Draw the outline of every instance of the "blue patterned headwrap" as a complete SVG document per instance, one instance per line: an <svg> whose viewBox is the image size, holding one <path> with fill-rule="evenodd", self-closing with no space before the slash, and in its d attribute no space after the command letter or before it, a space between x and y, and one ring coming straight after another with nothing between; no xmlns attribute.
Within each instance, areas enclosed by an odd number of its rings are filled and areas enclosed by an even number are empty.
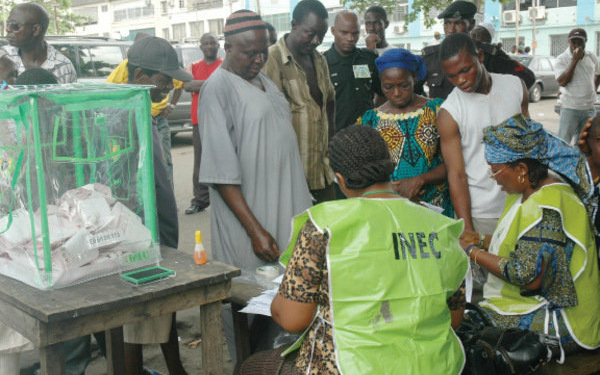
<svg viewBox="0 0 600 375"><path fill-rule="evenodd" d="M490 163L498 164L507 163L526 158L534 159L566 178L578 188L580 196L585 197L592 193L592 178L584 155L553 134L546 132L541 124L529 119L525 119L521 114L517 114L498 125L485 128L483 140L485 144L485 158Z"/></svg>
<svg viewBox="0 0 600 375"><path fill-rule="evenodd" d="M423 81L427 75L424 61L421 57L413 54L408 50L399 48L395 48L386 51L374 61L380 73L389 68L395 67L409 70L417 73L417 81Z"/></svg>

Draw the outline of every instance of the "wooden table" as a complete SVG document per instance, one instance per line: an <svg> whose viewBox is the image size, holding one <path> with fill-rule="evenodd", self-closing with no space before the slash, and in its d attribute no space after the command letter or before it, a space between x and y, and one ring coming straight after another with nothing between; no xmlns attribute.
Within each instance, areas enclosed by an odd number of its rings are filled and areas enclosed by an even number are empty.
<svg viewBox="0 0 600 375"><path fill-rule="evenodd" d="M204 374L223 374L221 303L227 296L233 277L240 275L240 269L217 262L210 262L202 266L195 265L191 255L171 250L162 252L163 259L161 265L176 271L176 277L142 286L134 286L122 280L118 274L58 290L42 291L0 275L0 319L33 342L40 350L42 375L64 375L64 357L62 346L64 341L104 330L106 335L108 374L124 374L122 325L147 318L168 314L200 305L201 332L203 337L202 348L202 366Z"/></svg>

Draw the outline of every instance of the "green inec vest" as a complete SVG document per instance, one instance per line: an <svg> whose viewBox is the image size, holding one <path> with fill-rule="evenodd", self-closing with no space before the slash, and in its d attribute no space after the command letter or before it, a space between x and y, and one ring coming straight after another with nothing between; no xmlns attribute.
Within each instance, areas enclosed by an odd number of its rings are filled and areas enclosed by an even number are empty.
<svg viewBox="0 0 600 375"><path fill-rule="evenodd" d="M575 244L569 266L577 294L578 305L560 310L571 335L578 344L588 350L600 346L600 280L598 271L597 252L585 207L568 184L558 183L544 186L520 205L521 195L508 195L500 223L511 209L517 210L507 230L498 237L500 244L495 251L491 246L489 251L507 259L515 248L518 239L542 219L542 208L552 209L560 213L565 233ZM481 305L504 315L517 315L526 314L547 306L548 302L541 296L522 296L520 287L503 281L489 273L488 279L484 287L484 300Z"/></svg>
<svg viewBox="0 0 600 375"><path fill-rule="evenodd" d="M326 256L329 275L329 289L335 350L338 368L342 374L459 374L464 366L464 353L460 342L451 328L451 317L446 301L459 287L468 269L467 257L457 242L463 228L462 221L454 220L403 199L370 199L358 198L319 204L296 217L290 246L282 257L282 263L287 264L301 228L310 218L320 231L330 233Z"/></svg>

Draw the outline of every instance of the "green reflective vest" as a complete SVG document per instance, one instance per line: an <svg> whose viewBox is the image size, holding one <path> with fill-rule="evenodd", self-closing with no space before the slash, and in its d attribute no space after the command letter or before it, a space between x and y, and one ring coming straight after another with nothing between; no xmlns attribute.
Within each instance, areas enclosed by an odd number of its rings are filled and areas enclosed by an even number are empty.
<svg viewBox="0 0 600 375"><path fill-rule="evenodd" d="M539 222L542 218L542 208L557 210L561 214L564 232L575 244L569 268L573 278L579 305L560 310L572 337L582 347L592 349L600 346L600 281L598 269L597 252L593 234L591 230L585 207L569 185L560 183L543 186L520 205L521 195L508 195L504 212L499 222L503 220L505 215L513 208L517 210L506 232L502 234L500 245L494 250L490 247L491 252L503 257L509 257L520 237ZM519 315L529 313L545 307L548 303L542 296L521 296L521 287L505 282L489 273L484 289L484 300L481 305L506 315Z"/></svg>
<svg viewBox="0 0 600 375"><path fill-rule="evenodd" d="M446 301L459 287L468 269L468 260L457 240L463 229L463 222L454 220L403 199L370 199L361 198L322 203L295 218L291 244L282 258L282 263L287 264L301 228L309 218L321 231L330 233L326 256L329 278L330 303L337 366L342 374L459 374L464 366L463 347L451 328L451 317Z"/></svg>

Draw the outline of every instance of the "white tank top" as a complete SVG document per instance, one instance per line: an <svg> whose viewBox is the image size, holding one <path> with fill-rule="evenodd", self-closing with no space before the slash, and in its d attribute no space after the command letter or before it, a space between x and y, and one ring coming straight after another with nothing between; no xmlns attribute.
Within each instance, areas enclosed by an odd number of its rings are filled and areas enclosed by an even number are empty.
<svg viewBox="0 0 600 375"><path fill-rule="evenodd" d="M499 218L502 212L506 195L487 173L488 167L484 156L483 129L489 126L497 125L512 116L521 112L521 104L523 97L523 88L520 78L510 75L490 73L492 81L492 85L490 93L486 95L477 93L466 93L455 87L441 107L447 110L457 123L459 129L463 154L471 199L471 215L475 218Z"/></svg>

